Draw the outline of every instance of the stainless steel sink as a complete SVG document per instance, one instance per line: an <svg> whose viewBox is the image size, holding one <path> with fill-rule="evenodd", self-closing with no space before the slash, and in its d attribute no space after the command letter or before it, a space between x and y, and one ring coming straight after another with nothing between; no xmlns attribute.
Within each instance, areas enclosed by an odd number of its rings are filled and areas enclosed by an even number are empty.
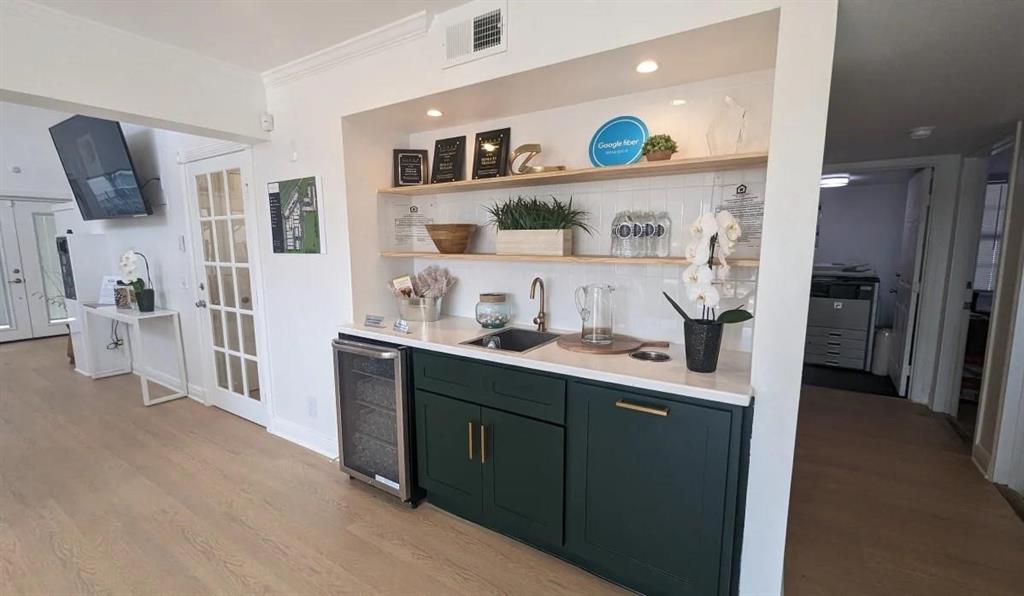
<svg viewBox="0 0 1024 596"><path fill-rule="evenodd" d="M485 335L475 339L463 342L462 345L473 345L490 349L515 352L525 352L554 341L558 338L559 334L514 328L510 328Z"/></svg>

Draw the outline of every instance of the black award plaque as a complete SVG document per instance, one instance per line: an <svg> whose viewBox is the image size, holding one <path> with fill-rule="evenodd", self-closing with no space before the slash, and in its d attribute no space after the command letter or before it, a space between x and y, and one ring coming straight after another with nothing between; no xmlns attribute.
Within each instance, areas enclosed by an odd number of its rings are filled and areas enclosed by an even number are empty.
<svg viewBox="0 0 1024 596"><path fill-rule="evenodd" d="M477 133L476 138L472 178L474 179L500 177L508 174L508 163L510 128Z"/></svg>
<svg viewBox="0 0 1024 596"><path fill-rule="evenodd" d="M393 186L397 187L402 186L422 185L427 183L427 150L397 149L394 152L393 177Z"/></svg>
<svg viewBox="0 0 1024 596"><path fill-rule="evenodd" d="M465 136L448 138L435 141L433 165L431 177L431 183L451 182L464 180L465 168Z"/></svg>

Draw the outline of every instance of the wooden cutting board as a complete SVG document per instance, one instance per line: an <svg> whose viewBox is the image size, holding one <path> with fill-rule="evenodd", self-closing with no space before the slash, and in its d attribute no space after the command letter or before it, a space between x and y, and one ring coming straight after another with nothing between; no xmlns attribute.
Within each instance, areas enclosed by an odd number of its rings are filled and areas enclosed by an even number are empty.
<svg viewBox="0 0 1024 596"><path fill-rule="evenodd" d="M626 354L644 348L670 348L669 342L663 341L648 341L625 335L615 335L612 344L598 345L583 342L580 334L572 334L559 337L556 343L562 348L570 351L597 354Z"/></svg>

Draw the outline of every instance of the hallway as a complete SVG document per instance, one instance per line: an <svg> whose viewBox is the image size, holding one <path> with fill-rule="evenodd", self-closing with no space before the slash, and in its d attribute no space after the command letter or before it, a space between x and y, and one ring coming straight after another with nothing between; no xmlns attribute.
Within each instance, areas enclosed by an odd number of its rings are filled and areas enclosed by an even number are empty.
<svg viewBox="0 0 1024 596"><path fill-rule="evenodd" d="M985 481L970 459L970 452L945 419L905 400L806 386L801 401L786 557L786 594L801 596L912 594L930 595L1017 594L1024 583L1024 525L993 485Z"/></svg>

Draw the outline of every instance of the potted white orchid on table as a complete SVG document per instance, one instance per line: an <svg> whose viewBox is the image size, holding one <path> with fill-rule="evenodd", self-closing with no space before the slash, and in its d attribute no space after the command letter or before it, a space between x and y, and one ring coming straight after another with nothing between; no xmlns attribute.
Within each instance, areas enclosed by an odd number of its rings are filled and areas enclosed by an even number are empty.
<svg viewBox="0 0 1024 596"><path fill-rule="evenodd" d="M668 293L662 292L671 305L684 319L684 339L687 367L696 372L714 372L717 367L724 324L739 323L751 319L753 315L741 307L718 312L721 297L714 283L716 278L723 279L728 273L727 257L731 254L742 232L734 217L727 211L721 211L716 214L706 213L700 216L690 228L695 238L686 249L686 256L691 264L683 274L688 300L701 306L701 318L690 317ZM718 269L716 276L714 261L717 255Z"/></svg>
<svg viewBox="0 0 1024 596"><path fill-rule="evenodd" d="M134 292L139 312L153 312L155 308L155 295L150 274L148 260L144 254L133 250L128 250L121 257L119 261L119 268L123 276L122 280L117 283L124 286L131 286ZM146 269L146 281L138 276L139 262L140 257Z"/></svg>

